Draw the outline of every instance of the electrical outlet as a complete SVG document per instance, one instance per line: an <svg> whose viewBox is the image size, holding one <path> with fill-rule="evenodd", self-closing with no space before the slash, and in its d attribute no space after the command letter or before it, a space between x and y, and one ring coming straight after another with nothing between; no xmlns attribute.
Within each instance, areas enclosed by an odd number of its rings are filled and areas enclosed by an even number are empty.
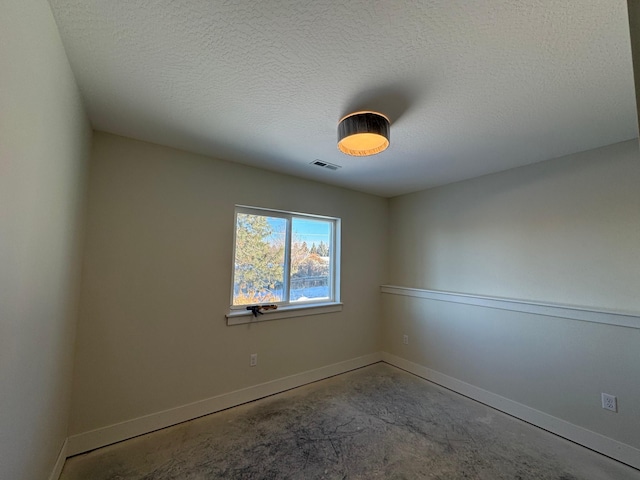
<svg viewBox="0 0 640 480"><path fill-rule="evenodd" d="M603 393L601 393L602 408L608 410L612 411L617 413L617 397L609 394Z"/></svg>
<svg viewBox="0 0 640 480"><path fill-rule="evenodd" d="M406 335L403 335L403 344L408 345L409 341L409 339L408 335L404 334Z"/></svg>
<svg viewBox="0 0 640 480"><path fill-rule="evenodd" d="M250 366L252 367L257 365L257 353L255 353L250 355Z"/></svg>

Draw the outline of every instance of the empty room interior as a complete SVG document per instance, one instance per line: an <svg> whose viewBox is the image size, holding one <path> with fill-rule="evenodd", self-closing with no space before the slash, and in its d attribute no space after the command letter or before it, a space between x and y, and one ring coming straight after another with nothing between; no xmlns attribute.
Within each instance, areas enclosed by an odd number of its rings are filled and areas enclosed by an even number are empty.
<svg viewBox="0 0 640 480"><path fill-rule="evenodd" d="M0 10L0 478L8 480L226 478L640 478L640 166L636 77L640 66L640 8L635 0L529 0L394 2L380 1L2 0ZM188 467L184 448L197 437L200 459ZM148 470L125 463L138 455ZM330 416L337 426L321 428Z"/></svg>

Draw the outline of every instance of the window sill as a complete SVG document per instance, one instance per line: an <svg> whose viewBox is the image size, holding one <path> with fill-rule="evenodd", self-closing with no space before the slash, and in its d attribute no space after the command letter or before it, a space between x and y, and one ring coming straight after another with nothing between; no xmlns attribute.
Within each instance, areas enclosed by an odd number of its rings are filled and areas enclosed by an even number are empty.
<svg viewBox="0 0 640 480"><path fill-rule="evenodd" d="M342 310L343 303L336 302L334 303L310 304L300 305L292 305L280 307L278 309L264 312L256 317L249 311L243 310L232 311L225 315L228 326L255 323L266 321L288 318L330 313L338 312Z"/></svg>

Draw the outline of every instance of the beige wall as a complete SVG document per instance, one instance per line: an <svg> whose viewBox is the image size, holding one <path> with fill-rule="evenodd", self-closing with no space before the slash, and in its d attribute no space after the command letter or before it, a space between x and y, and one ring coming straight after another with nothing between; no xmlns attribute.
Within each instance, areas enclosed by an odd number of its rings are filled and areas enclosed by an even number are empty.
<svg viewBox="0 0 640 480"><path fill-rule="evenodd" d="M79 265L80 218L84 188L83 181L91 133L48 3L44 0L4 0L0 12L0 401L0 478L15 480L43 479L49 476L66 437L71 383Z"/></svg>
<svg viewBox="0 0 640 480"><path fill-rule="evenodd" d="M90 171L87 234L84 266L71 433L79 433L359 356L379 351L380 285L386 279L386 233L388 204L385 199L102 133L95 133ZM240 204L341 217L342 221L342 312L228 327L223 316L229 307L235 204ZM249 354L258 352L259 366L249 368Z"/></svg>
<svg viewBox="0 0 640 480"><path fill-rule="evenodd" d="M392 199L390 206L390 275L392 284L419 288L612 309L640 314L640 162L637 139L599 149ZM640 330L636 329L384 294L385 321L383 326L384 350L406 359L630 445L640 448L640 358L638 353ZM615 415L600 409L600 391L618 395L619 413ZM410 345L402 345L402 334L409 334Z"/></svg>
<svg viewBox="0 0 640 480"><path fill-rule="evenodd" d="M391 204L391 242L390 283L412 287L640 312L640 253L640 162L637 141L630 141L566 157L392 199Z"/></svg>
<svg viewBox="0 0 640 480"><path fill-rule="evenodd" d="M636 103L639 117L640 115L640 97L638 93L640 92L640 0L628 0L627 3L629 20L631 47L633 61L636 97Z"/></svg>

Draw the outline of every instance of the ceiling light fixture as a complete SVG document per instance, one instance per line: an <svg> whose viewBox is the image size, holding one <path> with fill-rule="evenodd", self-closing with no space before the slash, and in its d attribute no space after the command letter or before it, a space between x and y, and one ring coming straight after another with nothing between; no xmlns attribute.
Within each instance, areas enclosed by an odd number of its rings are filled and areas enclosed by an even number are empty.
<svg viewBox="0 0 640 480"><path fill-rule="evenodd" d="M380 113L369 111L362 111L349 114L341 119L338 125L338 149L345 154L355 156L368 156L377 154L383 151L389 146L390 128L390 123L388 118Z"/></svg>

